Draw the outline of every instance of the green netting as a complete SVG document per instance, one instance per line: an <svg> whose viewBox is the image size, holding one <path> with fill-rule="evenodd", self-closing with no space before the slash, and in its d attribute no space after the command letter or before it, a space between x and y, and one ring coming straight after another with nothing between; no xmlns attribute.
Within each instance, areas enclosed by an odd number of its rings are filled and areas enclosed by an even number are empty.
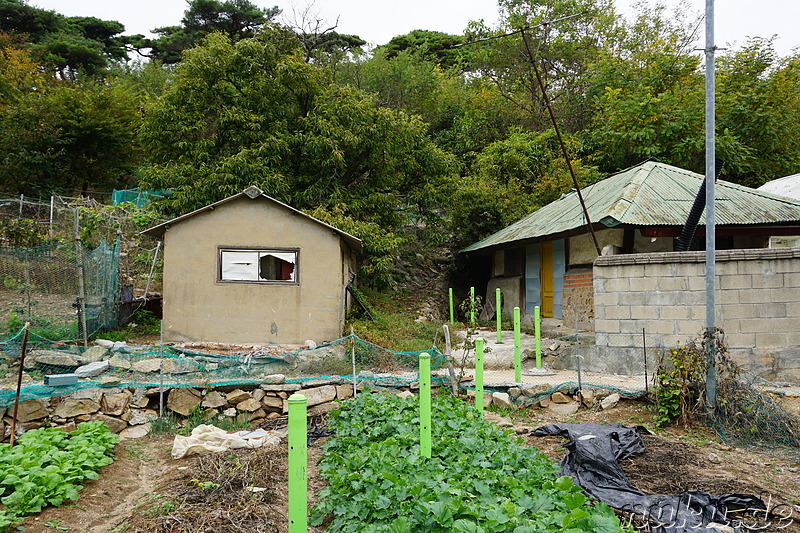
<svg viewBox="0 0 800 533"><path fill-rule="evenodd" d="M284 353L275 348L244 350L230 354L218 354L167 346L130 347L124 346L108 349L97 346L88 349L76 346L62 346L37 336L31 336L24 364L26 374L33 382L22 388L21 400L61 395L87 388L102 387L152 387L179 388L274 383L293 383L316 379L331 383L346 383L364 387L394 389L418 381L417 371L420 352L395 352L370 343L354 335L349 336L315 347ZM11 370L20 352L21 332L0 342L0 355L5 355L6 382L0 391L0 409L12 404L14 399ZM80 378L76 384L56 387L45 385L45 376L73 373L91 363L105 367L95 376ZM434 347L424 352L431 354L431 367L436 370L444 364L445 356Z"/></svg>
<svg viewBox="0 0 800 533"><path fill-rule="evenodd" d="M112 193L112 205L118 205L125 202L133 203L138 207L143 207L152 200L166 196L170 192L167 190L158 190L148 189L142 190L135 188L136 189L124 190L118 190L114 189Z"/></svg>
<svg viewBox="0 0 800 533"><path fill-rule="evenodd" d="M119 245L102 241L94 250L84 246L80 251L82 262L78 260L79 253L74 243L64 243L35 247L0 247L0 333L10 333L16 331L26 322L30 322L33 330L43 337L74 340L81 337L81 323L79 309L81 263L83 265L84 297L83 301L86 312L87 336L103 329L112 329L116 327L117 321L119 258Z"/></svg>

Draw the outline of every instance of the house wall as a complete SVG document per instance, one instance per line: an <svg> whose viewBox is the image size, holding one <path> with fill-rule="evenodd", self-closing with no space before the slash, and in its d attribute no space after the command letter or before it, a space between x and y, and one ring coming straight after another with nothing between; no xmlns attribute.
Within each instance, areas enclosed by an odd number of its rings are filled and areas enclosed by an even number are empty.
<svg viewBox="0 0 800 533"><path fill-rule="evenodd" d="M656 355L679 342L683 343L697 337L703 331L705 323L705 252L671 252L661 253L599 257L593 267L596 346L584 359L585 369L625 374L638 373L643 370L643 329L652 369ZM716 254L716 309L717 325L722 328L734 358L766 379L800 383L800 248L720 250Z"/></svg>
<svg viewBox="0 0 800 533"><path fill-rule="evenodd" d="M535 306L541 302L541 288L540 275L541 265L540 244L526 246L525 277L525 302L524 315L533 317Z"/></svg>
<svg viewBox="0 0 800 533"><path fill-rule="evenodd" d="M565 326L573 329L577 323L578 328L582 330L593 329L594 325L593 284L593 274L591 268L572 268L564 274L564 296L563 319Z"/></svg>
<svg viewBox="0 0 800 533"><path fill-rule="evenodd" d="M329 229L266 199L241 197L233 200L215 209L200 213L169 227L164 236L164 340L254 344L277 343L299 344L310 338L318 342L340 338L344 319L345 289L350 261L344 264L345 257L349 255L342 246L340 237ZM232 283L218 281L218 246L295 248L299 249L297 268L299 284Z"/></svg>

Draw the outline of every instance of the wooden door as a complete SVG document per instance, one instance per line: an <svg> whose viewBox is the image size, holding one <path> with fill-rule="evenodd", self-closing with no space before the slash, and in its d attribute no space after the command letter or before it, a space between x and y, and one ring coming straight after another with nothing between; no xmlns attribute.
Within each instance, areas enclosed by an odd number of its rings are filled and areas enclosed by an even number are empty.
<svg viewBox="0 0 800 533"><path fill-rule="evenodd" d="M541 260L540 271L541 303L541 316L546 317L553 317L554 309L553 257L552 246L552 242L546 242L541 244L541 251L540 256Z"/></svg>

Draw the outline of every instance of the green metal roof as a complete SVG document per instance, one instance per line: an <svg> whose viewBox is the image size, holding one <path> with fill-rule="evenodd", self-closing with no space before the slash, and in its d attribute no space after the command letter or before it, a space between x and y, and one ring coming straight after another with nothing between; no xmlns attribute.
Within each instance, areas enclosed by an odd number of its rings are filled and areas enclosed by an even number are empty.
<svg viewBox="0 0 800 533"><path fill-rule="evenodd" d="M636 226L683 226L704 178L702 175L659 162L648 161L610 176L581 190L592 223L612 227L622 224ZM716 183L716 226L782 224L800 225L800 202L718 179ZM519 241L540 239L585 228L585 220L576 191L572 191L513 224L461 250L461 252L469 252ZM699 224L705 224L705 213Z"/></svg>

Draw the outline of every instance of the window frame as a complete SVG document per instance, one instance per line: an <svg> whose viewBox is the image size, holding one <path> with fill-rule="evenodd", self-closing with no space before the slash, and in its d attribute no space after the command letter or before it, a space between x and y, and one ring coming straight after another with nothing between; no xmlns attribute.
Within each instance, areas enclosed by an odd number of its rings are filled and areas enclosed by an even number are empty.
<svg viewBox="0 0 800 533"><path fill-rule="evenodd" d="M235 246L217 246L217 253L216 282L226 284L230 283L239 284L274 285L300 285L300 273L299 269L300 257L300 248L274 247L257 247ZM295 258L294 265L294 280L273 280L261 279L251 280L223 279L223 252L264 253L293 253Z"/></svg>

